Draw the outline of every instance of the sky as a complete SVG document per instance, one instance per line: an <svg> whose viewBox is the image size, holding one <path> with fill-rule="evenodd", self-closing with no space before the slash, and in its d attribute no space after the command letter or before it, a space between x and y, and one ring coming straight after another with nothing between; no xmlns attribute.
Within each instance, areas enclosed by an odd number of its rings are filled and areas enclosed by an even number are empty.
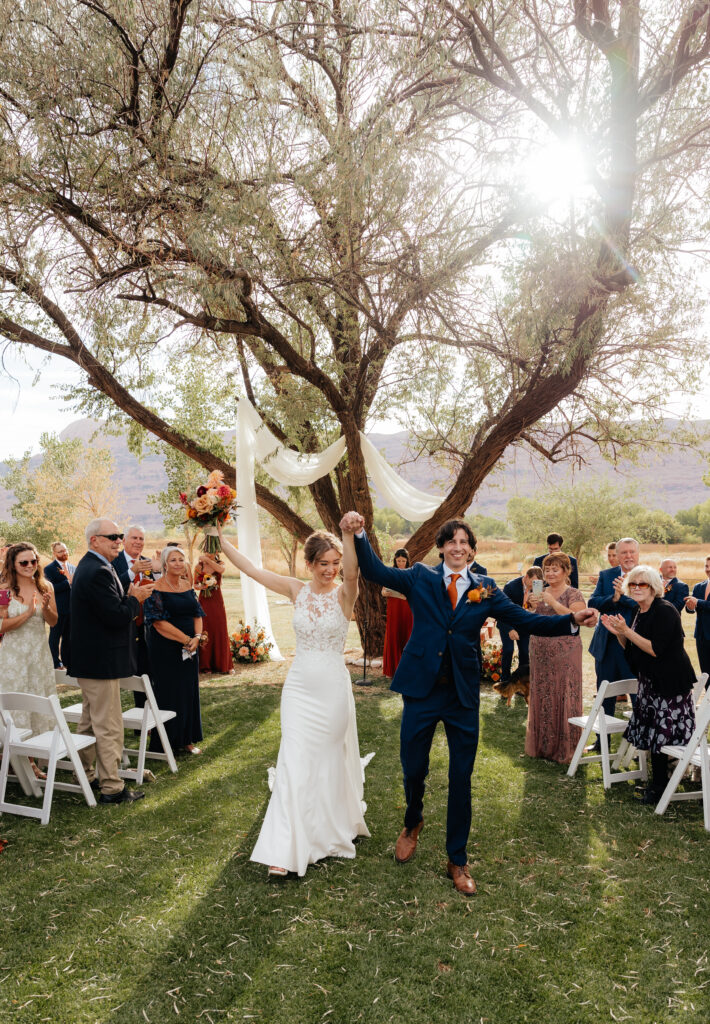
<svg viewBox="0 0 710 1024"><path fill-rule="evenodd" d="M84 376L80 370L61 357L45 357L39 353L30 353L30 366L7 347L2 355L0 370L0 413L2 425L0 432L0 461L6 458L22 456L27 450L38 451L40 435L44 432L59 433L81 416L61 398L55 385L80 384ZM697 418L710 419L710 369L702 392L690 405L685 394L668 395L668 410L671 415L691 415ZM368 425L368 430L380 433L390 433L403 429L393 421L381 420ZM40 368L42 373L37 381L36 373Z"/></svg>

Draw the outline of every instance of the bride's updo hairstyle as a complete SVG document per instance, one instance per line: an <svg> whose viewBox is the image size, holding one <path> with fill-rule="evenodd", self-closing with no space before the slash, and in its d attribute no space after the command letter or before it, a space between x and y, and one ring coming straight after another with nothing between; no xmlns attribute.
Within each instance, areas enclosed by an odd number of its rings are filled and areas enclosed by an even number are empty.
<svg viewBox="0 0 710 1024"><path fill-rule="evenodd" d="M328 551L334 549L342 556L343 550L341 541L332 533L322 530L317 530L308 537L304 545L304 555L305 561L309 564L313 564L323 555Z"/></svg>

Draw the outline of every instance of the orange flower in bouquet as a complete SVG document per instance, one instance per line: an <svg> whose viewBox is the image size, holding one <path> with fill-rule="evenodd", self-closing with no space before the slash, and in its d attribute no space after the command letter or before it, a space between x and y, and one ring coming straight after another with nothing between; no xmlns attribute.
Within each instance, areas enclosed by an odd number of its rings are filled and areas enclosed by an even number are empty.
<svg viewBox="0 0 710 1024"><path fill-rule="evenodd" d="M499 681L501 677L502 657L502 647L499 641L490 640L481 644L481 682L494 683Z"/></svg>
<svg viewBox="0 0 710 1024"><path fill-rule="evenodd" d="M255 623L254 626L246 625L240 620L238 629L233 632L230 637L230 647L234 663L245 663L249 664L271 660L269 653L274 644L267 640L264 628Z"/></svg>
<svg viewBox="0 0 710 1024"><path fill-rule="evenodd" d="M216 529L216 523L224 524L230 520L231 514L236 507L236 491L224 483L223 472L214 469L209 475L205 483L197 487L194 494L190 495L186 492L181 492L179 498L186 511L186 520L203 529L204 535L202 550L213 554L221 550Z"/></svg>

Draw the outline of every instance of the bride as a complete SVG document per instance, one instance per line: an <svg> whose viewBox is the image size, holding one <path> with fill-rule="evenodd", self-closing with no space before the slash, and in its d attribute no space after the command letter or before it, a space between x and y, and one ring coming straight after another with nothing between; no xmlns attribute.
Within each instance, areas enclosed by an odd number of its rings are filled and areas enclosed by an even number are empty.
<svg viewBox="0 0 710 1024"><path fill-rule="evenodd" d="M281 740L272 794L252 860L269 866L269 875L286 876L290 870L303 877L308 865L328 856L355 857L354 837L370 835L363 817L363 780L350 675L344 663L343 649L358 590L358 567L352 535L344 536L344 545L331 533L316 530L306 541L303 554L312 577L308 583L259 568L221 536L224 554L238 569L276 593L288 597L294 604L293 624L297 639L296 654L284 684L281 701ZM336 583L342 562L343 584Z"/></svg>

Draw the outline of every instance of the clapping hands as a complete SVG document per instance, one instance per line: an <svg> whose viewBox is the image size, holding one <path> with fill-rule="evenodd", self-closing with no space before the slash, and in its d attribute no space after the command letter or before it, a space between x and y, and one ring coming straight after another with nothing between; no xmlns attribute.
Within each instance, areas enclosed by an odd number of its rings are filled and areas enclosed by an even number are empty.
<svg viewBox="0 0 710 1024"><path fill-rule="evenodd" d="M619 637L626 636L630 630L628 625L622 615L610 615L604 614L601 618L602 623L608 631Z"/></svg>

